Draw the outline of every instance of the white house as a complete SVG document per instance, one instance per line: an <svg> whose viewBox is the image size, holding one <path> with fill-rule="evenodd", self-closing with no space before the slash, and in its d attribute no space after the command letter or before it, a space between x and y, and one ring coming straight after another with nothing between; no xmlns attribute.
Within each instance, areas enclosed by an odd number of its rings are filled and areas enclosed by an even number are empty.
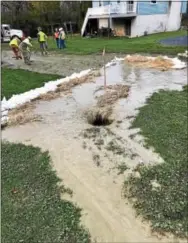
<svg viewBox="0 0 188 243"><path fill-rule="evenodd" d="M181 17L183 13L186 13L187 9L187 0L175 0L166 1L162 0L150 1L140 1L142 0L134 1L120 0L116 1L112 0L106 1L99 1L93 0L92 4L92 8L88 8L83 25L81 31L81 35L84 36L88 32L92 30L97 30L103 27L108 27L114 30L117 36L126 36L133 37L160 32L169 31L174 31L179 29L181 24Z"/></svg>

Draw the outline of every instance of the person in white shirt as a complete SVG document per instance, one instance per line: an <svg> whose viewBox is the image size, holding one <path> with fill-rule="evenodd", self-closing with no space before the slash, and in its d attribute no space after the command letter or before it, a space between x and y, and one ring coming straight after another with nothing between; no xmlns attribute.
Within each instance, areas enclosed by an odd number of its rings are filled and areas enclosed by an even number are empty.
<svg viewBox="0 0 188 243"><path fill-rule="evenodd" d="M31 37L28 37L26 38L20 43L19 48L22 54L25 64L30 65L31 65L30 56L31 56L30 51L30 47L32 47L32 45L30 41L31 41Z"/></svg>
<svg viewBox="0 0 188 243"><path fill-rule="evenodd" d="M61 29L60 27L59 32L59 49L66 48L65 43L65 37L66 39L65 33L62 27Z"/></svg>

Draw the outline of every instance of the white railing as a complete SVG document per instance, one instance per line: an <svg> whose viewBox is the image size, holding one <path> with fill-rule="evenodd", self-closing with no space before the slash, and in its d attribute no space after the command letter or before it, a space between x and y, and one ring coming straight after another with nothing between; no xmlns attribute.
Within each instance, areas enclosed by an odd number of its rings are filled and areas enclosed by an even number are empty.
<svg viewBox="0 0 188 243"><path fill-rule="evenodd" d="M136 7L135 9L136 3L131 4L126 2L121 2L123 3L118 3L110 5L110 13L113 14L126 14L135 12L136 14Z"/></svg>
<svg viewBox="0 0 188 243"><path fill-rule="evenodd" d="M110 6L111 5L108 5L104 6L92 8L89 8L89 14L92 15L102 15L109 14Z"/></svg>
<svg viewBox="0 0 188 243"><path fill-rule="evenodd" d="M130 13L134 12L134 4L127 4L127 12Z"/></svg>
<svg viewBox="0 0 188 243"><path fill-rule="evenodd" d="M120 6L120 4L115 4L117 5L114 4L112 5L110 5L110 14L117 14L125 11L124 10L124 8L123 10Z"/></svg>
<svg viewBox="0 0 188 243"><path fill-rule="evenodd" d="M115 14L123 14L136 13L136 2L132 3L123 2L121 3L113 3L110 5L102 6L100 7L90 8L89 14L92 15L98 15Z"/></svg>

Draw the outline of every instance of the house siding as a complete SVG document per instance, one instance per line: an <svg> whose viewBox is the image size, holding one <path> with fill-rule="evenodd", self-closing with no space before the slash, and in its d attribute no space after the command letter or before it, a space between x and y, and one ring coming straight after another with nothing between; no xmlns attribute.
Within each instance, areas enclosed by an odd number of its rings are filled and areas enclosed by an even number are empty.
<svg viewBox="0 0 188 243"><path fill-rule="evenodd" d="M179 1L175 0L177 1L172 1L170 11L168 15L167 27L167 31L174 31L179 29L181 24L181 17L182 1Z"/></svg>
<svg viewBox="0 0 188 243"><path fill-rule="evenodd" d="M140 1L138 1L137 10L137 14L140 15L150 15L167 14L168 12L168 1L164 2L156 1L156 4L152 4L151 1L144 2Z"/></svg>
<svg viewBox="0 0 188 243"><path fill-rule="evenodd" d="M170 1L166 1L162 2L158 0L156 2L156 4L152 4L150 0L146 1L138 1L137 8L137 14L140 15L151 15L164 14L168 14L168 2ZM101 2L101 6L103 6L107 5L111 3L112 4L117 4L117 2L113 0L105 0L97 1L93 0L92 3L92 7L99 7L99 6ZM186 13L187 7L187 2L186 0L182 0L182 4L181 13Z"/></svg>
<svg viewBox="0 0 188 243"><path fill-rule="evenodd" d="M156 0L156 3L152 3L148 0L137 0L139 1L134 0L136 4L137 10L137 16L131 20L131 37L142 36L146 32L149 34L167 31L174 31L180 29L182 13L186 13L187 5L187 0L175 0L177 1L172 0L166 1L160 0ZM123 34L123 29L125 33L125 25L114 20L112 23L112 28L116 29L119 33ZM107 19L101 17L99 20L99 27L107 27L107 23L108 23ZM100 2L103 7L105 2L106 3L110 1L112 5L120 5L115 1L111 0L107 1L108 0L104 0ZM95 2L93 0L93 6L98 7L99 5L99 1ZM117 16L118 18L118 13Z"/></svg>
<svg viewBox="0 0 188 243"><path fill-rule="evenodd" d="M187 1L182 1L182 4L181 13L186 13L187 11Z"/></svg>
<svg viewBox="0 0 188 243"><path fill-rule="evenodd" d="M131 37L143 36L145 31L147 34L151 34L155 33L162 32L166 31L166 26L167 20L168 18L166 14L159 14L154 17L151 15L140 15L136 17L136 18L132 20L131 29Z"/></svg>

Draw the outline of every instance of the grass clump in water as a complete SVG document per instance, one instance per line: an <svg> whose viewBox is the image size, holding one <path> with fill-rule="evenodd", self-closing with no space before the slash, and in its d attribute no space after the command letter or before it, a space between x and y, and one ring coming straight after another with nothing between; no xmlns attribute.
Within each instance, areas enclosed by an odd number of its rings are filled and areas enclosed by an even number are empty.
<svg viewBox="0 0 188 243"><path fill-rule="evenodd" d="M116 140L113 140L109 142L106 147L106 150L111 151L115 154L117 154L121 155L125 153L125 149L118 144Z"/></svg>
<svg viewBox="0 0 188 243"><path fill-rule="evenodd" d="M127 170L130 168L124 163L121 163L123 164L119 164L117 167L118 173L118 175L122 174Z"/></svg>
<svg viewBox="0 0 188 243"><path fill-rule="evenodd" d="M66 200L61 200L60 194L67 193L71 194L70 190L63 186L60 187L57 185L60 181L51 169L49 156L47 152L42 153L39 148L18 144L2 143L2 162L1 166L2 172L2 212L2 224L1 239L3 243L20 242L27 242L31 243L42 242L53 242L60 243L64 242L77 243L79 242L90 243L90 234L80 225L81 209L75 206L70 202Z"/></svg>
<svg viewBox="0 0 188 243"><path fill-rule="evenodd" d="M133 202L138 214L142 214L144 218L151 221L153 229L162 232L170 232L178 236L184 237L187 236L188 215L187 210L188 206L187 195L188 180L187 175L187 134L187 87L185 87L183 91L163 91L156 93L148 100L148 104L140 109L140 111L133 123L133 128L141 128L141 134L145 136L147 144L155 148L155 151L161 155L165 162L154 166L142 166L138 168L138 170L140 177L131 176L125 183L125 195L131 199L134 199Z"/></svg>

